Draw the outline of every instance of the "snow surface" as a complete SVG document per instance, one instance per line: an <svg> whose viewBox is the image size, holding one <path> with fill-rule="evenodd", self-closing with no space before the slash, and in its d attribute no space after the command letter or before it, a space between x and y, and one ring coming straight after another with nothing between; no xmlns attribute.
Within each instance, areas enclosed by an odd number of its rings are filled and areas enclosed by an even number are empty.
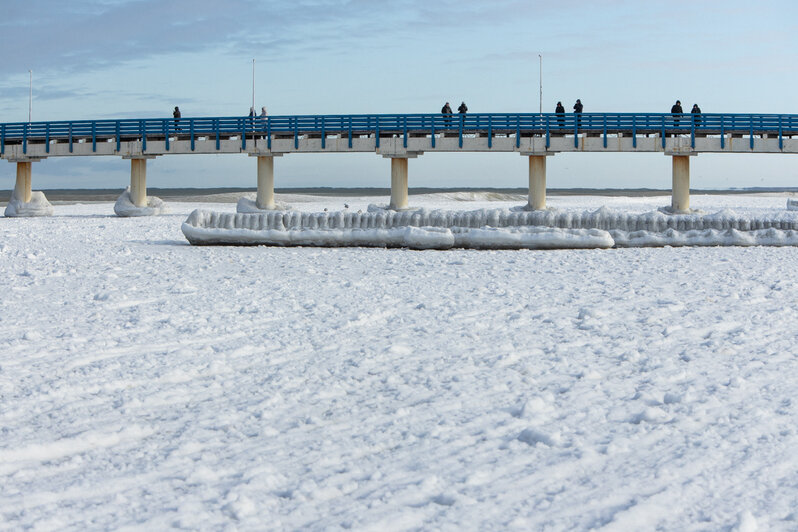
<svg viewBox="0 0 798 532"><path fill-rule="evenodd" d="M0 219L0 259L3 293L0 308L0 529L308 529L731 530L795 530L798 526L798 253L790 247L675 247L539 251L423 251L365 248L193 247L184 239L180 225L195 208L235 211L235 204L172 203L172 216L116 218L111 203L55 206L55 217ZM784 196L692 196L692 205L710 213L727 209L751 217L786 214ZM574 212L605 207L644 214L667 202L666 198L549 197L549 205ZM411 203L432 208L508 208L520 202L441 194L411 198ZM381 198L291 198L299 210L363 209Z"/></svg>
<svg viewBox="0 0 798 532"><path fill-rule="evenodd" d="M17 195L16 189L14 189L4 212L6 217L26 217L49 216L53 215L53 207L47 199L44 193L40 191L32 191L30 201L26 202L22 201Z"/></svg>
<svg viewBox="0 0 798 532"><path fill-rule="evenodd" d="M147 205L140 207L135 205L130 198L130 189L128 186L119 197L114 205L114 212L121 217L130 217L153 216L162 215L170 212L168 206L160 198L152 196L147 196Z"/></svg>

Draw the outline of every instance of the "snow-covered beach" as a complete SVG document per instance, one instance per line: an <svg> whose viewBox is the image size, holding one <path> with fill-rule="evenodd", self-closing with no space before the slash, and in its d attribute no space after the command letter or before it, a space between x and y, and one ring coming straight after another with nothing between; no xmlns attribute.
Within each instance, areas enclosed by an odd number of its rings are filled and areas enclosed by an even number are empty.
<svg viewBox="0 0 798 532"><path fill-rule="evenodd" d="M192 247L181 232L181 224L194 208L235 211L235 203L168 203L172 215L118 219L110 203L55 205L53 218L0 219L0 259L3 292L0 319L0 529L300 529L741 530L798 529L798 327L798 249L791 247L674 247L577 250L427 251L364 248ZM694 195L691 206L705 211L788 217L785 195ZM668 203L664 197L559 196L548 199L551 208L578 211L605 208L646 214ZM463 193L411 196L411 205L457 209L510 207L525 200ZM303 211L363 209L386 198L294 197L280 198Z"/></svg>

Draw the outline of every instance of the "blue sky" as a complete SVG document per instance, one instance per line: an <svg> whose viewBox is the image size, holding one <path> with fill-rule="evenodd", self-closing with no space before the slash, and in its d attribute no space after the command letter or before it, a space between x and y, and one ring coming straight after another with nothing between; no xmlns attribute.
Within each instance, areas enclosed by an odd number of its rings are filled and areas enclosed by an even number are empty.
<svg viewBox="0 0 798 532"><path fill-rule="evenodd" d="M33 70L33 120L57 120L168 116L177 104L185 117L246 115L251 104L253 57L257 108L265 104L271 114L402 113L438 112L444 101L466 101L471 112L530 112L538 110L539 53L543 55L543 107L551 112L559 99L569 108L580 97L587 112L666 112L677 98L688 108L697 102L705 112L798 112L794 90L798 85L795 50L798 39L798 2L695 1L685 2L454 0L296 0L279 2L246 0L2 0L3 14L0 20L0 122L27 121L29 70ZM585 187L624 187L670 188L670 158L654 154L560 154L548 160L548 185L552 188ZM526 187L527 160L514 154L426 154L410 162L410 186ZM276 186L390 186L390 162L374 154L337 155L288 155L275 161ZM798 186L798 157L785 155L719 155L701 155L690 160L693 187ZM162 157L148 163L149 187L255 186L255 161L243 155ZM129 162L113 158L71 159L49 159L33 166L33 188L125 187L129 180ZM15 165L1 162L0 189L13 188Z"/></svg>

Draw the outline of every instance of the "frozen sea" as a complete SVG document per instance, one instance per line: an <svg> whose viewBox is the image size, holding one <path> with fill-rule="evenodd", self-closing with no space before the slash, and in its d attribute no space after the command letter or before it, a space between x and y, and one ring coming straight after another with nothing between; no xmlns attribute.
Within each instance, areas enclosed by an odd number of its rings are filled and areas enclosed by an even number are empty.
<svg viewBox="0 0 798 532"><path fill-rule="evenodd" d="M671 247L597 250L433 251L360 248L191 247L180 226L194 208L234 211L235 203L170 201L171 215L143 218L117 218L112 203L56 204L53 218L0 218L0 530L48 530L339 530L797 530L798 521L798 249L794 247ZM692 195L692 207L705 211L784 216L787 194ZM549 207L578 211L606 208L644 213L668 204L670 197L552 196ZM519 206L526 198L474 193L411 195L411 205L462 210ZM365 209L388 198L277 196L300 210Z"/></svg>

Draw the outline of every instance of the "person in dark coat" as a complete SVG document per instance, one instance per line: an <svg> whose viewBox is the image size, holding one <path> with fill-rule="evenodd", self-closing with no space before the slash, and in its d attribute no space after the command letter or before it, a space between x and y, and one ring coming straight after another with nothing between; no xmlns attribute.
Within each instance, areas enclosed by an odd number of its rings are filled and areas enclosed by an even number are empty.
<svg viewBox="0 0 798 532"><path fill-rule="evenodd" d="M577 126L578 128L581 124L581 116L583 109L583 104L582 104L580 99L577 99L576 102L573 107L574 111L575 116L576 115Z"/></svg>
<svg viewBox="0 0 798 532"><path fill-rule="evenodd" d="M672 106L671 111L674 121L674 125L677 126L679 125L679 118L683 111L681 104L678 99L675 104Z"/></svg>
<svg viewBox="0 0 798 532"><path fill-rule="evenodd" d="M453 112L450 106L449 102L446 102L444 106L442 107L441 112L444 116L444 121L447 127L450 125L450 118L453 113Z"/></svg>
<svg viewBox="0 0 798 532"><path fill-rule="evenodd" d="M691 113L693 117L694 122L696 126L699 126L701 121L701 110L697 104L694 104L691 110Z"/></svg>
<svg viewBox="0 0 798 532"><path fill-rule="evenodd" d="M173 113L174 123L175 128L176 130L180 130L179 126L179 122L181 117L181 113L178 106L175 106Z"/></svg>
<svg viewBox="0 0 798 532"><path fill-rule="evenodd" d="M558 101L555 110L555 112L558 116L558 123L560 127L564 127L564 119L565 109L561 102L562 101Z"/></svg>
<svg viewBox="0 0 798 532"><path fill-rule="evenodd" d="M468 109L465 103L466 102L461 102L460 106L458 107L458 111L460 114L464 114L467 113Z"/></svg>

